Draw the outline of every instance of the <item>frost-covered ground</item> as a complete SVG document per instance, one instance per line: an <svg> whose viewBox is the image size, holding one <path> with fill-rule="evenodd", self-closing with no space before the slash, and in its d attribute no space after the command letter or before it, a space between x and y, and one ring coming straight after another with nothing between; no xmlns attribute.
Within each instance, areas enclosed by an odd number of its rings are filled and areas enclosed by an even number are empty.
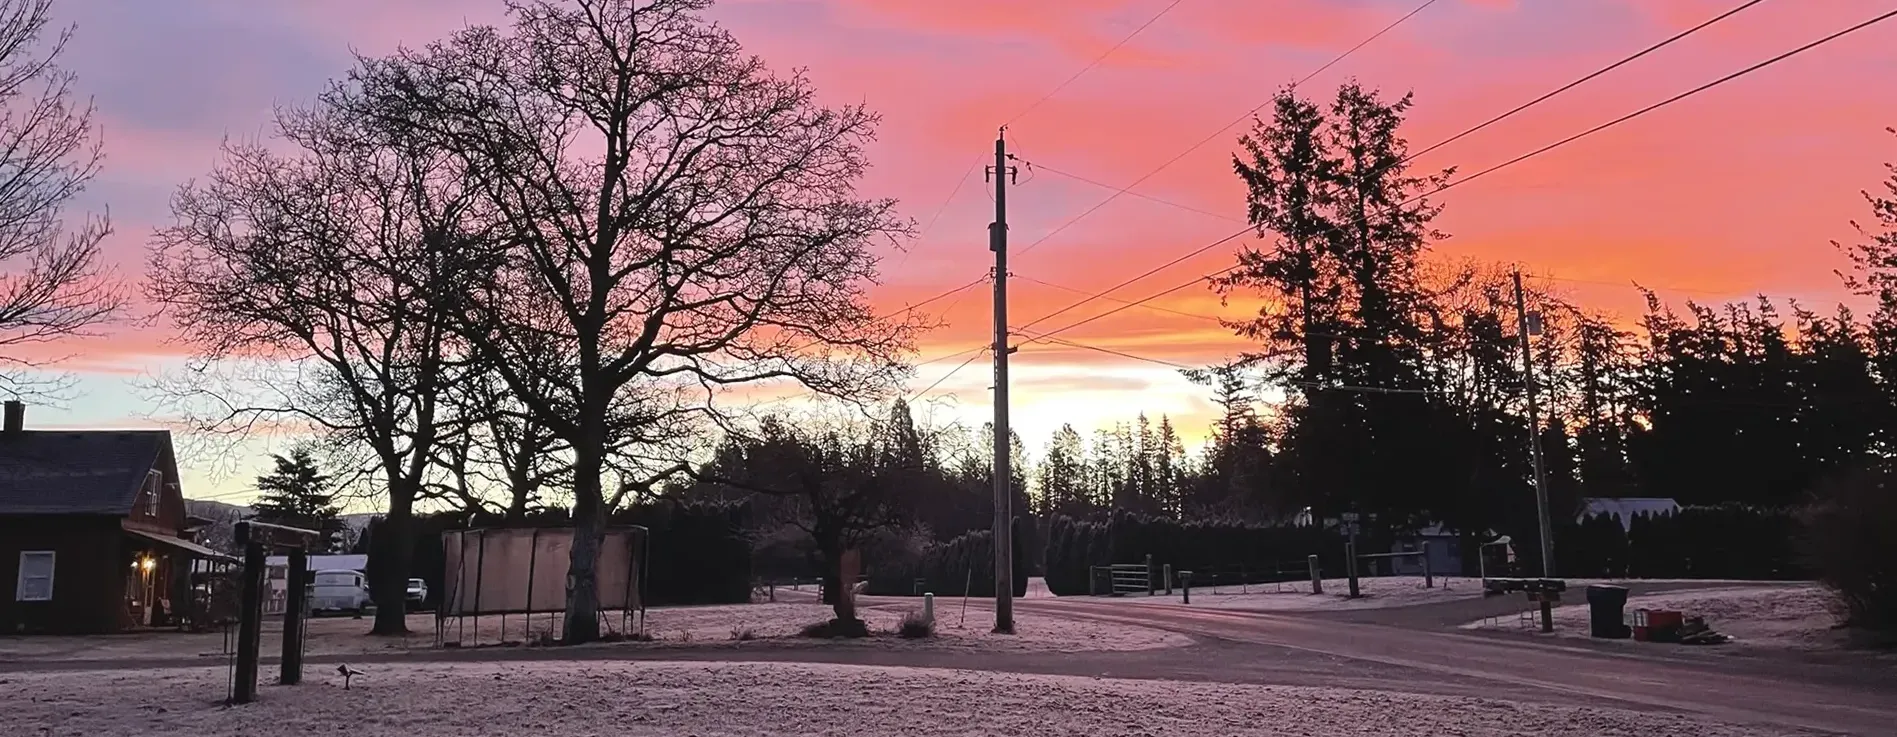
<svg viewBox="0 0 1897 737"><path fill-rule="evenodd" d="M1189 637L1156 629L1056 617L1037 612L1017 615L1017 633L1008 637L990 634L987 616L979 607L971 610L964 626L957 603L938 601L936 638L902 640L891 635L907 609L921 607L917 601L862 608L859 613L877 636L865 641L834 641L836 646L1046 652L1131 651L1190 645ZM648 611L645 630L655 643L618 643L625 647L675 646L766 639L809 641L796 635L804 626L832 618L831 608L817 604L812 596L800 600L738 605L655 608ZM218 663L227 658L227 640L222 633L151 632L121 635L0 637L0 663L60 660L107 660L200 659ZM409 616L410 636L369 637L370 619L322 618L309 621L307 655L385 654L426 651L436 649L436 621L430 613ZM559 615L488 617L445 620L442 640L462 647L544 643L558 638ZM261 638L262 653L272 657L281 651L281 625L268 623ZM618 613L608 613L609 629L621 628Z"/></svg>
<svg viewBox="0 0 1897 737"><path fill-rule="evenodd" d="M407 664L366 668L346 692L336 673L318 668L298 687L265 686L257 703L232 709L216 705L226 692L223 669L202 668L123 673L106 672L9 675L0 696L9 734L61 736L300 737L313 734L386 735L444 734L468 737L538 735L929 735L1161 735L1179 737L1263 734L1315 737L1540 735L1753 737L1788 733L1703 722L1683 716L1464 698L1416 696L1373 691L1019 675L971 671L795 664L540 662L499 664Z"/></svg>
<svg viewBox="0 0 1897 737"><path fill-rule="evenodd" d="M1323 594L1313 594L1309 580L1276 584L1207 587L1193 586L1191 593L1191 606L1202 608L1266 611L1314 611L1368 609L1410 606L1481 597L1482 591L1479 579L1455 577L1435 577L1433 587L1426 587L1423 576L1391 576L1359 579L1359 598L1349 598L1348 579L1325 579L1322 584ZM1171 595L1108 597L1071 597L1103 602L1152 603L1179 603L1183 593L1175 587Z"/></svg>
<svg viewBox="0 0 1897 737"><path fill-rule="evenodd" d="M837 641L846 645L936 649L1045 652L1134 651L1189 645L1192 640L1183 635L1150 628L1055 617L1037 612L1016 614L1016 633L996 636L989 631L993 616L982 609L972 609L964 619L958 602L937 600L936 637L920 640L903 640L892 635L909 606L886 604L860 607L859 614L876 636L867 641ZM810 601L710 607L686 607L651 610L647 632L662 642L680 643L746 639L741 634L761 639L794 638L805 625L833 618L832 608Z"/></svg>
<svg viewBox="0 0 1897 737"><path fill-rule="evenodd" d="M1704 617L1710 627L1733 638L1734 642L1750 646L1799 649L1828 649L1838 646L1842 640L1835 626L1837 621L1830 609L1830 598L1822 588L1814 584L1798 585L1760 585L1755 584L1663 593L1630 597L1626 607L1627 612L1642 608L1682 611L1688 615ZM1554 609L1557 635L1584 638L1590 636L1587 604L1569 604ZM1498 627L1497 621L1467 623L1464 628ZM1502 628L1519 628L1514 619L1505 617L1498 623Z"/></svg>

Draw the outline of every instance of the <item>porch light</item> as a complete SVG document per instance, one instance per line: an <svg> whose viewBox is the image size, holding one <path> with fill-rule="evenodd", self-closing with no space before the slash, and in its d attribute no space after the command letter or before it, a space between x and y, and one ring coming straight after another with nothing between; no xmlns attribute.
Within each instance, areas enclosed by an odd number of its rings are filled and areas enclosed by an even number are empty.
<svg viewBox="0 0 1897 737"><path fill-rule="evenodd" d="M138 564L143 570L149 571L154 568L155 563L154 559L150 557L144 557Z"/></svg>

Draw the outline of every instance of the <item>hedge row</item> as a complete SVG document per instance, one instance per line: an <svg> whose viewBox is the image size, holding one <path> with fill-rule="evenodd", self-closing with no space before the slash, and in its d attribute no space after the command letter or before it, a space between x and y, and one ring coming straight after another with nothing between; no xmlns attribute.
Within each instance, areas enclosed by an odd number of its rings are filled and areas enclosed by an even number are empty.
<svg viewBox="0 0 1897 737"><path fill-rule="evenodd" d="M1734 505L1683 508L1680 512L1657 515L1639 513L1625 527L1611 516L1599 515L1556 531L1556 558L1560 575L1572 577L1614 577L1763 580L1804 580L1812 575L1794 548L1799 526L1789 511Z"/></svg>
<svg viewBox="0 0 1897 737"><path fill-rule="evenodd" d="M1050 591L1057 595L1087 595L1092 566L1144 563L1149 554L1156 571L1169 564L1175 571L1190 570L1201 583L1265 582L1308 576L1307 556L1317 554L1324 571L1342 570L1343 539L1334 532L1310 527L1275 526L1229 521L1181 521L1117 511L1105 522L1078 521L1060 515L1050 520L1046 528L1045 575ZM1359 540L1366 551L1373 550L1367 540Z"/></svg>
<svg viewBox="0 0 1897 737"><path fill-rule="evenodd" d="M884 561L870 572L865 594L882 596L911 596L920 593L933 593L939 596L958 596L991 597L995 595L993 534L988 530L977 530L929 547L912 560ZM1034 551L1029 548L1031 521L1016 517L1013 526L1012 591L1016 597L1025 595Z"/></svg>

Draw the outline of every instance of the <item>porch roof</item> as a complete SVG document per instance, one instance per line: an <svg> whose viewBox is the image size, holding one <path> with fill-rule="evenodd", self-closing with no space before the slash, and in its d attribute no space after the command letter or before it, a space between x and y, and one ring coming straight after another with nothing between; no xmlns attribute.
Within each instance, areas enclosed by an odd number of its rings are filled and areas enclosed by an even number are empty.
<svg viewBox="0 0 1897 737"><path fill-rule="evenodd" d="M213 560L236 561L235 558L187 540L132 528L123 529L128 534L168 546L186 553L192 557Z"/></svg>

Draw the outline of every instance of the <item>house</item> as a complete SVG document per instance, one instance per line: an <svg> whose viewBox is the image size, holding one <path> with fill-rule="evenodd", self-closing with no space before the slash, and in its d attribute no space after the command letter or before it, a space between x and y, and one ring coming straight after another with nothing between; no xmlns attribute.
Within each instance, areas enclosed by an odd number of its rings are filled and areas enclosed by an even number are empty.
<svg viewBox="0 0 1897 737"><path fill-rule="evenodd" d="M7 400L0 428L0 633L42 632L104 633L175 624L191 603L193 562L233 560L190 539L192 529L206 521L187 517L169 431L25 431L23 403Z"/></svg>
<svg viewBox="0 0 1897 737"><path fill-rule="evenodd" d="M1433 524L1407 535L1400 536L1391 546L1390 553L1418 553L1388 559L1387 567L1393 575L1424 575L1423 557L1427 557L1430 574L1438 576L1456 576L1462 573L1461 535L1446 529L1441 524ZM1428 542L1427 555L1422 555L1424 542Z"/></svg>

